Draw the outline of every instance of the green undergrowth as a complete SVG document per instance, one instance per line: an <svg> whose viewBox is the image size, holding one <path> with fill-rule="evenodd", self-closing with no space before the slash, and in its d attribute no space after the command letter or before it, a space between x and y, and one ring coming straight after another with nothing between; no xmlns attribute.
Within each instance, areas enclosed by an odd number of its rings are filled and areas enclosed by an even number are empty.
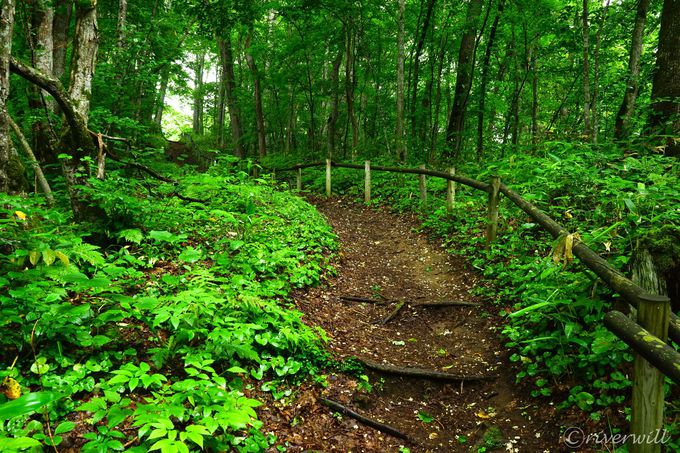
<svg viewBox="0 0 680 453"><path fill-rule="evenodd" d="M328 262L336 248L336 237L317 211L299 197L277 189L269 179L250 180L244 172L220 170L228 165L219 165L202 175L184 169L180 187L139 181L121 173L109 172L106 181L93 181L90 194L105 213L100 223L78 227L64 210L46 208L38 198L0 195L0 330L0 378L5 396L0 395L0 451L74 448L89 451L263 451L275 442L274 434L262 432L255 410L262 402L250 396L253 391L271 392L275 399L289 394L292 385L310 377L323 383L323 371L334 365L323 348L325 333L305 325L287 297L292 289L316 284L331 271ZM170 195L175 192L207 202L184 201ZM87 443L72 443L81 434Z"/></svg>
<svg viewBox="0 0 680 453"><path fill-rule="evenodd" d="M486 194L458 184L452 213L447 212L445 205L446 181L428 177L428 202L424 208L421 203L418 176L372 172L372 203L388 206L397 211L414 211L420 213L424 228L444 239L451 253L463 255L491 283L477 288L479 294L494 300L504 321L502 332L506 346L512 350L511 359L519 365L518 380L529 384L535 397L552 395L562 401L562 408L575 406L589 413L595 422L606 415L608 407L620 407L630 392L631 350L603 326L603 314L615 307L621 307L621 301L596 276L578 261L554 260L553 248L558 242L507 199L501 198L498 240L485 251ZM486 182L491 175L500 175L503 182L543 210L625 274L630 275L630 259L637 244L644 244L653 251L662 270L677 268L680 263L677 240L680 235L680 168L676 160L657 155L621 157L620 151L565 143L546 143L541 149L487 164L483 170L476 163L460 165L457 172ZM363 171L333 168L333 193L363 198ZM326 189L323 169L304 169L303 184L308 189L318 193ZM668 417L673 420L677 406L669 406Z"/></svg>

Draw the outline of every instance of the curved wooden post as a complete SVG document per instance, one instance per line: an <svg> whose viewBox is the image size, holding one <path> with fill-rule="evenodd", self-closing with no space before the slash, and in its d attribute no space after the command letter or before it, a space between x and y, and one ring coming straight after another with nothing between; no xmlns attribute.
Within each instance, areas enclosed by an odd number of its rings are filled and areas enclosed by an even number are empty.
<svg viewBox="0 0 680 453"><path fill-rule="evenodd" d="M660 452L662 445L659 436L663 427L664 399L664 374L646 360L637 353L634 364L631 424L631 433L633 437L628 449L632 453L653 453ZM670 314L670 299L665 296L650 295L641 295L638 305L638 323L652 335L666 344L668 336L668 326ZM648 341L654 341L653 337Z"/></svg>
<svg viewBox="0 0 680 453"><path fill-rule="evenodd" d="M365 203L369 203L371 199L371 163L368 159L365 163L365 170L364 199Z"/></svg>
<svg viewBox="0 0 680 453"><path fill-rule="evenodd" d="M326 196L330 198L331 196L331 161L330 159L326 159Z"/></svg>
<svg viewBox="0 0 680 453"><path fill-rule="evenodd" d="M499 176L492 176L490 179L490 187L488 205L488 216L486 234L486 248L488 249L491 243L496 240L498 225L498 206L499 200L500 178Z"/></svg>

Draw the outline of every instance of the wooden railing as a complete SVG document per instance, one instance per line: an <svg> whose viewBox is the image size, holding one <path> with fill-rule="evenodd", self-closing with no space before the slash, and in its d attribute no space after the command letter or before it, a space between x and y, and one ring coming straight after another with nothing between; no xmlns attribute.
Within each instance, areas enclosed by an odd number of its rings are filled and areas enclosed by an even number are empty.
<svg viewBox="0 0 680 453"><path fill-rule="evenodd" d="M616 270L603 258L581 241L575 240L572 249L575 255L613 290L622 296L637 309L639 324L631 320L622 313L614 310L605 315L604 325L637 353L634 365L631 434L638 436L647 436L648 442L630 444L631 452L658 452L661 446L652 441L663 426L664 391L663 387L664 375L669 377L675 384L680 384L680 353L666 343L669 338L680 345L680 320L670 309L669 297L651 294ZM332 193L332 167L364 170L364 201L369 202L371 198L371 171L419 175L420 184L420 197L423 204L427 203L426 176L440 178L448 181L446 203L448 212L452 211L455 200L456 182L488 194L486 229L487 248L495 239L498 226L498 210L500 194L504 195L555 238L570 234L568 230L500 181L499 176L492 176L488 183L460 175L452 168L445 172L427 169L423 166L415 168L372 166L370 160L360 164L340 163L327 160L272 170L278 173L297 170L297 189L302 190L302 169L326 166L326 194L329 198Z"/></svg>

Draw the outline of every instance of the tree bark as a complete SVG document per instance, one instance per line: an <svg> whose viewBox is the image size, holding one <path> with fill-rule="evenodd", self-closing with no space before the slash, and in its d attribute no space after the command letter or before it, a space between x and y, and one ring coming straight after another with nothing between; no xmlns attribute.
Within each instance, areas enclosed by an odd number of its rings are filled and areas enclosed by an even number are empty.
<svg viewBox="0 0 680 453"><path fill-rule="evenodd" d="M353 25L351 23L346 26L345 57L345 93L347 106L348 128L351 123L352 131L352 147L351 151L353 158L357 150L359 127L354 106L354 93L356 85L355 60L355 41L356 37Z"/></svg>
<svg viewBox="0 0 680 453"><path fill-rule="evenodd" d="M119 0L119 6L117 26L116 30L117 38L117 45L119 49L123 49L125 45L125 40L127 20L127 16L128 0Z"/></svg>
<svg viewBox="0 0 680 453"><path fill-rule="evenodd" d="M234 155L240 158L246 157L242 142L242 135L241 116L236 91L236 87L234 71L234 63L231 38L231 31L227 30L222 38L218 38L218 45L220 49L220 57L222 66L223 80L230 120L231 137Z"/></svg>
<svg viewBox="0 0 680 453"><path fill-rule="evenodd" d="M592 137L590 103L591 103L590 84L589 50L589 36L590 32L589 21L589 0L583 0L582 19L583 45L583 109L584 129L583 133L587 141Z"/></svg>
<svg viewBox="0 0 680 453"><path fill-rule="evenodd" d="M161 127L165 104L165 100L170 76L170 64L166 63L162 69L160 75L161 82L156 102L156 110L154 114L154 122L158 127L159 131Z"/></svg>
<svg viewBox="0 0 680 453"><path fill-rule="evenodd" d="M333 63L332 70L330 75L331 85L331 93L332 101L331 110L328 121L327 154L327 159L332 159L335 152L335 146L336 126L339 115L339 71L342 61L344 53L342 48L338 53Z"/></svg>
<svg viewBox="0 0 680 453"><path fill-rule="evenodd" d="M267 153L266 146L266 140L264 118L262 106L262 99L260 74L251 51L251 43L253 30L251 28L248 33L245 44L246 60L254 80L255 111L258 142L258 153L260 158L265 157Z"/></svg>
<svg viewBox="0 0 680 453"><path fill-rule="evenodd" d="M456 83L453 104L447 128L447 140L449 148L445 156L454 159L458 158L462 147L465 119L465 112L467 105L467 100L469 91L473 78L473 56L475 45L477 29L477 23L481 14L482 0L471 0L468 7L465 32L462 38L459 52Z"/></svg>
<svg viewBox="0 0 680 453"><path fill-rule="evenodd" d="M56 78L61 79L65 72L67 49L69 41L68 36L73 8L73 0L59 0L54 3L53 34L53 67L51 72ZM57 108L55 108L55 113L58 113Z"/></svg>
<svg viewBox="0 0 680 453"><path fill-rule="evenodd" d="M194 80L193 105L193 133L197 135L203 135L204 98L205 94L203 88L203 75L205 63L205 52L199 52L196 56L196 60L194 64L194 71L195 75Z"/></svg>
<svg viewBox="0 0 680 453"><path fill-rule="evenodd" d="M651 124L657 133L670 136L680 134L680 38L680 0L665 0L663 5L655 72L653 80L652 95L652 111ZM670 137L666 141L665 152L669 155L680 156L680 143Z"/></svg>
<svg viewBox="0 0 680 453"><path fill-rule="evenodd" d="M53 22L54 14L53 10L46 0L34 0L31 4L31 25L32 31L30 39L33 52L32 59L33 66L38 70L46 74L51 74L53 69L53 54L54 50L53 37ZM50 149L52 140L50 136L50 128L47 115L54 110L54 103L47 93L34 86L33 95L29 100L29 108L38 111L42 111L42 115L36 112L39 119L33 125L33 147L40 162L53 161L53 157Z"/></svg>
<svg viewBox="0 0 680 453"><path fill-rule="evenodd" d="M397 160L404 162L407 156L404 135L404 61L405 57L404 46L404 24L405 4L405 0L398 0L398 13L397 24L398 26L397 37L397 112L395 137L396 153Z"/></svg>
<svg viewBox="0 0 680 453"><path fill-rule="evenodd" d="M16 188L15 180L17 175L14 174L17 169L15 165L16 159L13 155L13 148L9 136L9 123L5 114L6 110L6 103L9 95L10 83L10 64L15 6L14 0L0 0L0 37L0 192L6 193L8 192L13 193Z"/></svg>
<svg viewBox="0 0 680 453"><path fill-rule="evenodd" d="M643 48L644 30L647 13L649 8L650 0L638 0L636 15L632 35L628 66L628 71L626 79L626 87L622 103L616 117L614 135L616 140L620 140L626 138L630 132L629 128L630 119L635 107L639 86L640 62Z"/></svg>
<svg viewBox="0 0 680 453"><path fill-rule="evenodd" d="M97 0L79 1L76 6L76 26L69 87L69 97L75 104L76 109L87 123L92 92L92 80L95 69L98 49L98 34L96 4Z"/></svg>
<svg viewBox="0 0 680 453"><path fill-rule="evenodd" d="M480 162L484 156L484 120L489 67L492 53L499 22L503 12L505 4L505 0L500 0L495 18L490 30L481 71L480 93L479 98L477 125L477 158Z"/></svg>
<svg viewBox="0 0 680 453"><path fill-rule="evenodd" d="M594 83L591 108L592 124L592 142L597 144L599 137L599 113L598 113L600 74L600 53L602 37L602 33L605 25L611 0L607 0L601 14L601 18L596 35L596 42L594 56Z"/></svg>
<svg viewBox="0 0 680 453"><path fill-rule="evenodd" d="M411 133L412 137L416 137L419 126L418 103L417 101L419 76L420 58L427 34L430 27L430 22L436 2L436 0L428 0L428 2L422 28L420 30L420 36L417 42L413 60L412 85L412 91L410 101L410 109Z"/></svg>

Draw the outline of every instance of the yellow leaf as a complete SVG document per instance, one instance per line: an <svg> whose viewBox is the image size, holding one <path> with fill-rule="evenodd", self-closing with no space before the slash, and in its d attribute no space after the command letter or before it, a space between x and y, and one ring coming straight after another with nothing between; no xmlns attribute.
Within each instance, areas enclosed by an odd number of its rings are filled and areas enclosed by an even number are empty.
<svg viewBox="0 0 680 453"><path fill-rule="evenodd" d="M59 251L54 251L55 256L60 259L64 266L68 267L70 263L69 260L69 259L63 252Z"/></svg>
<svg viewBox="0 0 680 453"><path fill-rule="evenodd" d="M24 212L20 211L15 211L14 214L18 219L24 221L27 219L27 215Z"/></svg>
<svg viewBox="0 0 680 453"><path fill-rule="evenodd" d="M50 249L49 249L42 252L43 260L48 266L51 266L54 262L56 258L56 256L55 252Z"/></svg>
<svg viewBox="0 0 680 453"><path fill-rule="evenodd" d="M36 251L30 251L29 254L29 260L34 267L39 261L41 256L40 252Z"/></svg>
<svg viewBox="0 0 680 453"><path fill-rule="evenodd" d="M21 387L19 383L14 379L7 376L3 381L0 387L2 392L8 399L13 400L19 398L21 395Z"/></svg>
<svg viewBox="0 0 680 453"><path fill-rule="evenodd" d="M487 419L491 418L491 416L484 413L484 412L481 411L477 413L476 412L476 416L483 419Z"/></svg>

